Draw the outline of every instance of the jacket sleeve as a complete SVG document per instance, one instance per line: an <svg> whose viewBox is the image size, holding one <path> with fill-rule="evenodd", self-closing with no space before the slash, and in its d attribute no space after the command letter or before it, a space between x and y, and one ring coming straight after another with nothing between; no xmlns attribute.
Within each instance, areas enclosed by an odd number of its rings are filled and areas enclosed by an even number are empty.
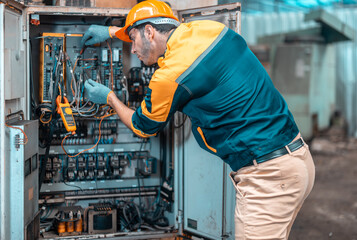
<svg viewBox="0 0 357 240"><path fill-rule="evenodd" d="M175 74L166 68L159 68L155 73L150 81L147 93L139 108L135 112L132 117L132 129L138 136L145 137L155 136L159 130L161 130L166 124L172 115L174 113L184 105L190 99L190 94L186 89L175 82Z"/></svg>

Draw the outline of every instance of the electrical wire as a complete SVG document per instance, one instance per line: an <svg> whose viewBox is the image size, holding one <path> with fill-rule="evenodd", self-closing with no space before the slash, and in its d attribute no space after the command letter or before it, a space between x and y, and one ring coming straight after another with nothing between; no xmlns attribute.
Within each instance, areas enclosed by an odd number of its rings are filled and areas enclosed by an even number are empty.
<svg viewBox="0 0 357 240"><path fill-rule="evenodd" d="M86 59L80 59L83 61L95 61L99 59L97 58L90 58Z"/></svg>
<svg viewBox="0 0 357 240"><path fill-rule="evenodd" d="M73 67L73 68L72 70L70 66L71 77L72 75L71 80L70 86L72 91L73 97L75 94L75 92L73 88L73 84L72 86L74 80L75 80L74 72L76 68L79 57L78 59L78 56ZM70 63L70 60L69 61Z"/></svg>
<svg viewBox="0 0 357 240"><path fill-rule="evenodd" d="M46 124L48 124L52 119L52 115L50 115L49 119L46 121L43 120L44 115L45 117L45 113L44 110L40 117L40 119L41 123Z"/></svg>
<svg viewBox="0 0 357 240"><path fill-rule="evenodd" d="M68 157L72 157L72 158L76 157L82 153L90 150L95 148L98 144L100 142L101 136L101 128L100 130L101 124L102 122L105 117L105 114L101 119L101 120L99 124L99 137L95 145L88 149L86 149L80 152L75 155L69 155L65 150L63 144L65 140L68 136L73 135L71 134L67 134L63 139L61 143L61 146L64 152ZM108 109L107 111L108 113L110 109Z"/></svg>
<svg viewBox="0 0 357 240"><path fill-rule="evenodd" d="M116 115L116 112L112 112L114 113L110 113L104 116L100 117L93 116L96 117L94 118L100 119L104 117L105 118L115 115Z"/></svg>
<svg viewBox="0 0 357 240"><path fill-rule="evenodd" d="M78 115L81 117L93 117L97 115L99 109L97 104L86 107L90 100L88 100L81 106L82 100L82 96L84 100L83 92L84 88L82 84L83 83L82 74L79 79L78 83L74 74L76 68L78 64L78 61L94 61L98 59L96 58L81 59L78 55L73 68L69 57L67 53L65 53L67 61L67 64L71 73L71 81L70 85L73 96L73 99L71 103L70 103L72 111L74 115ZM87 67L83 67L82 69L84 74L86 75L88 74L84 71L87 69L91 67L91 66Z"/></svg>
<svg viewBox="0 0 357 240"><path fill-rule="evenodd" d="M84 190L80 187L76 185L72 185L68 184L65 182L63 182L64 184L71 187L75 187L82 191Z"/></svg>
<svg viewBox="0 0 357 240"><path fill-rule="evenodd" d="M94 105L90 106L91 107L86 107L89 102L89 100L85 102L85 104L81 106L81 96L82 98L84 87L83 89L82 82L83 82L81 77L78 83L74 74L75 69L79 60L83 61L84 60L98 60L95 58L87 59L83 59L77 58L73 68L73 70L71 66L71 62L67 54L66 53L67 59L67 63L69 67L71 74L72 77L70 85L73 96L73 99L71 103L70 103L72 110L74 114L77 114L82 117L91 117L95 116L98 112L98 107L94 107ZM81 89L80 91L81 87L82 86L82 91ZM74 103L76 103L75 107Z"/></svg>
<svg viewBox="0 0 357 240"><path fill-rule="evenodd" d="M36 111L35 111L38 116L39 114L39 119L42 124L47 124L51 122L52 118L52 109L50 105L46 104L41 104L36 107ZM45 120L46 119L48 120Z"/></svg>
<svg viewBox="0 0 357 240"><path fill-rule="evenodd" d="M47 219L52 213L53 212L53 208L52 207L48 207L44 213L46 212L46 214L42 217L40 217L40 221L43 221Z"/></svg>
<svg viewBox="0 0 357 240"><path fill-rule="evenodd" d="M176 126L174 122L174 128L180 128L185 124L187 117L187 115L184 115L184 119L183 119L182 123L181 123L177 125Z"/></svg>
<svg viewBox="0 0 357 240"><path fill-rule="evenodd" d="M129 227L129 230L134 230L138 228L139 225L140 227L142 220L141 213L139 207L133 202L127 202L129 203L125 203L122 209L124 220L125 218L126 223L124 227L125 228ZM131 225L135 223L135 225Z"/></svg>
<svg viewBox="0 0 357 240"><path fill-rule="evenodd" d="M23 133L24 137L24 139L19 139L15 140L19 142L16 142L21 145L26 145L28 142L28 138L25 132L25 131L18 127L16 127L9 125L5 122L5 126L7 126L7 127L19 130Z"/></svg>

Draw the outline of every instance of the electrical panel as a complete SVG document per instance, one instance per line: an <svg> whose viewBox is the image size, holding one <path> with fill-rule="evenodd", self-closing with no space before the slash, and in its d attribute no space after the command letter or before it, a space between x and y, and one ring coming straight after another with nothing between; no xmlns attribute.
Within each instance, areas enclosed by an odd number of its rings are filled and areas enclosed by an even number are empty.
<svg viewBox="0 0 357 240"><path fill-rule="evenodd" d="M39 26L30 26L31 66L32 70L31 79L33 86L32 95L33 118L39 120L39 140L40 196L39 200L41 237L45 239L71 236L82 237L90 235L122 234L124 232L142 231L147 233L159 231L163 232L172 230L173 218L169 221L165 215L171 214L170 203L167 199L162 197L161 189L167 174L166 157L163 153L167 144L162 136L150 139L143 139L137 136L122 123L113 109L108 104L96 104L87 99L84 84L90 79L110 88L122 102L132 109L138 108L146 93L150 79L156 68L142 65L140 61L124 60L124 43L119 40L110 40L91 46L81 46L82 36L91 24L84 24L82 18L61 16L41 16ZM91 21L98 24L107 18L92 16ZM128 73L124 74L124 68L128 68Z"/></svg>

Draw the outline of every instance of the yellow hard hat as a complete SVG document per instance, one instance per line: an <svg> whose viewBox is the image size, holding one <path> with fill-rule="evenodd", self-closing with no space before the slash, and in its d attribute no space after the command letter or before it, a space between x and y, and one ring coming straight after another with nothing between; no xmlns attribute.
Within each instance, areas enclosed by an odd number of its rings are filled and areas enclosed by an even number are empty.
<svg viewBox="0 0 357 240"><path fill-rule="evenodd" d="M177 18L173 14L172 9L165 3L161 1L153 0L148 0L139 3L132 8L129 12L126 19L125 26L119 30L115 33L116 37L122 40L127 42L131 42L128 33L132 28L144 23L150 22L156 24L173 24L177 26L180 24Z"/></svg>

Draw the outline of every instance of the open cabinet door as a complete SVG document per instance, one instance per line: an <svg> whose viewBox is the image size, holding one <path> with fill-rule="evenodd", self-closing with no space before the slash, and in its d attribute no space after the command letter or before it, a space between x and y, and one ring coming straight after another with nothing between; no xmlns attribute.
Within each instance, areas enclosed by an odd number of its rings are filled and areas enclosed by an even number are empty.
<svg viewBox="0 0 357 240"><path fill-rule="evenodd" d="M191 131L191 122L187 119L181 131L177 131L181 143L177 145L179 149L178 158L182 160L182 164L178 167L183 170L179 174L180 178L179 183L183 186L179 186L181 197L181 203L179 207L182 211L183 230L198 236L210 239L234 239L234 218L235 196L233 185L229 179L228 175L231 170L221 159L200 148ZM213 20L223 23L228 27L237 32L240 32L240 3L234 3L209 7L185 10L178 12L179 18L182 22L188 22L196 20ZM177 116L176 120L178 123L183 121L182 116Z"/></svg>
<svg viewBox="0 0 357 240"><path fill-rule="evenodd" d="M13 199L20 198L13 189L13 184L21 185L21 179L14 180L11 175L11 167L17 164L17 159L13 159L11 154L18 153L15 149L13 144L10 144L11 140L8 127L5 127L5 120L9 114L21 111L27 113L26 96L27 83L26 72L26 41L24 41L24 18L23 12L26 7L12 0L0 0L0 112L0 171L0 207L0 239L24 239L24 232L21 227L24 227L24 221L21 215L15 214L11 211L19 211L24 210L24 206L14 206Z"/></svg>

